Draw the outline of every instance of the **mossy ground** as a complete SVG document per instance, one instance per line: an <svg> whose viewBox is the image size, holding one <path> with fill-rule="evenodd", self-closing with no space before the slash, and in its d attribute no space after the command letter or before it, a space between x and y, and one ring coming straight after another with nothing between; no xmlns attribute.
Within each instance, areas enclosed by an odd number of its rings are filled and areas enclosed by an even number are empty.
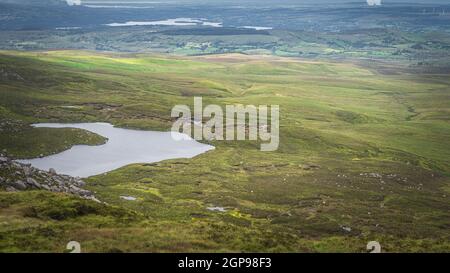
<svg viewBox="0 0 450 273"><path fill-rule="evenodd" d="M103 140L97 136L78 130L30 129L26 124L36 122L110 122L117 126L142 129L167 130L171 127L170 109L177 104L193 105L193 96L202 96L205 104L279 104L281 109L280 148L277 152L261 153L256 142L211 142L217 149L189 160L182 159L150 164L137 164L87 179L88 188L109 205L101 205L58 194L40 192L0 193L0 251L63 251L70 240L80 241L83 251L171 252L186 251L364 252L368 241L378 240L386 252L450 251L450 123L450 79L449 75L399 73L390 76L349 63L314 62L280 58L234 55L191 57L101 54L77 51L53 51L49 52L1 52L0 67L21 77L0 77L0 112L2 118L25 124L14 134L7 130L0 132L0 147L16 158L54 153L74 144L100 144ZM226 207L226 212L208 211L209 206ZM137 201L124 201L120 196L135 196Z"/></svg>

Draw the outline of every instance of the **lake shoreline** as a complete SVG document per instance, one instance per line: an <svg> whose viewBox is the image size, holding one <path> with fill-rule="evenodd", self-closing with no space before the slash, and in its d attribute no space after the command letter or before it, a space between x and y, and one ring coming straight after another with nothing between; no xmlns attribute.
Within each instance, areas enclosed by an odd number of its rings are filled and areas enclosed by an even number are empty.
<svg viewBox="0 0 450 273"><path fill-rule="evenodd" d="M189 136L179 133L175 133L182 138L176 141L173 137L173 132L160 132L118 128L109 123L95 122L97 123L41 123L31 125L36 128L72 128L81 129L101 136L108 140L104 144L91 146L87 145L74 145L69 149L59 153L47 156L37 158L16 160L23 164L30 164L39 169L46 170L52 168L61 173L74 176L87 177L104 173L132 164L145 163L153 163L170 159L191 158L205 152L216 149L212 146L197 142Z"/></svg>

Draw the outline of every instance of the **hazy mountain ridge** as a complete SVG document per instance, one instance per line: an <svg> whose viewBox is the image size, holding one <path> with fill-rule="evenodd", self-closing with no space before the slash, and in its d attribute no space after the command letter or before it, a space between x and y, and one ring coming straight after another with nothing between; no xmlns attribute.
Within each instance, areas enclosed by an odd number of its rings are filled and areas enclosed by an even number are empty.
<svg viewBox="0 0 450 273"><path fill-rule="evenodd" d="M7 4L23 5L42 6L50 5L57 6L67 6L67 5L66 1L60 0L0 0L0 4L4 3Z"/></svg>

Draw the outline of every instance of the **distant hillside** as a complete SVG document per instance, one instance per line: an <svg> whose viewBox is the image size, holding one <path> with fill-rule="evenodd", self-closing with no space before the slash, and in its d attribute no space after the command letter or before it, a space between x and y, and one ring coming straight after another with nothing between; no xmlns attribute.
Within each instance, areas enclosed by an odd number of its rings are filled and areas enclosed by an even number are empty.
<svg viewBox="0 0 450 273"><path fill-rule="evenodd" d="M23 5L46 6L44 5L67 5L66 1L62 0L0 0L0 3L16 4Z"/></svg>

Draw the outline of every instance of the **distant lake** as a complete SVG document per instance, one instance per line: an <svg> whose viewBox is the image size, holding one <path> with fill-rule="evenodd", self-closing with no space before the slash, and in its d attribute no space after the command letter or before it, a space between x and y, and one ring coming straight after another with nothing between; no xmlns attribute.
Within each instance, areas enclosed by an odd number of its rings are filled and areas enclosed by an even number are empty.
<svg viewBox="0 0 450 273"><path fill-rule="evenodd" d="M82 28L80 27L58 27L54 29L58 30L77 30Z"/></svg>
<svg viewBox="0 0 450 273"><path fill-rule="evenodd" d="M222 27L222 23L218 22L211 22L205 19L183 18L176 18L174 19L170 19L158 21L130 21L122 23L114 23L107 24L105 25L113 27L134 26L203 26Z"/></svg>
<svg viewBox="0 0 450 273"><path fill-rule="evenodd" d="M197 142L190 137L180 133L166 132L146 131L116 128L112 125L107 123L86 123L72 124L44 123L32 125L35 127L54 128L74 128L83 129L97 134L109 139L106 144L97 146L79 145L74 146L70 149L60 153L46 157L27 160L18 160L18 162L29 164L39 169L44 170L54 169L59 173L73 176L86 177L111 171L130 164L139 163L151 163L169 159L186 158L190 158L214 149L214 147ZM172 136L173 133L180 140L176 140Z"/></svg>
<svg viewBox="0 0 450 273"><path fill-rule="evenodd" d="M243 26L242 28L250 29L259 30L271 30L274 28L270 27L254 26Z"/></svg>

